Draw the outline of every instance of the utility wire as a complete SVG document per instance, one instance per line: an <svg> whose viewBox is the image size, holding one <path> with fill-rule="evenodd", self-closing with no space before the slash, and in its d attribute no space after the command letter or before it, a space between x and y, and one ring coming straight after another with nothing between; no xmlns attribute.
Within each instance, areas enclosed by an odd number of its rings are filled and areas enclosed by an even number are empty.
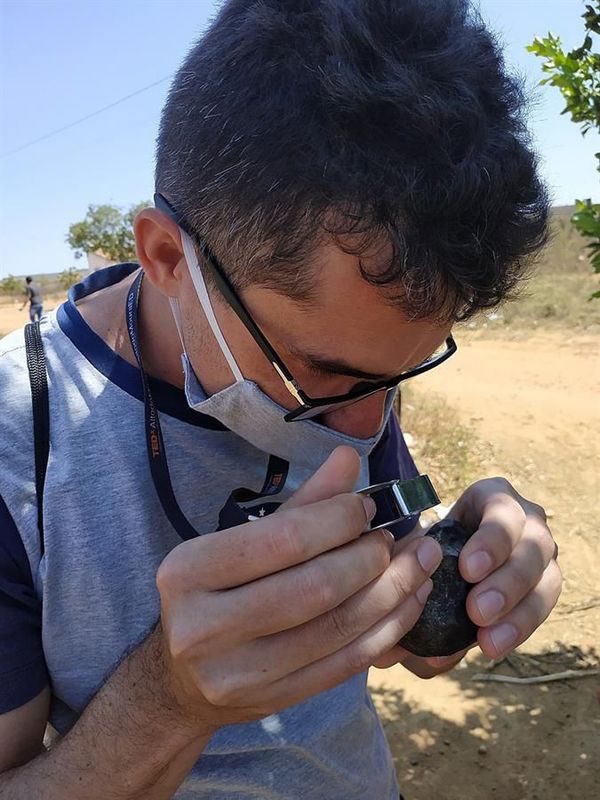
<svg viewBox="0 0 600 800"><path fill-rule="evenodd" d="M97 110L64 126L61 127L33 140L21 145L13 150L0 154L0 158L4 158L17 153L40 142L58 134L79 124L112 108L172 78L174 75L168 75L153 83L148 85Z"/></svg>

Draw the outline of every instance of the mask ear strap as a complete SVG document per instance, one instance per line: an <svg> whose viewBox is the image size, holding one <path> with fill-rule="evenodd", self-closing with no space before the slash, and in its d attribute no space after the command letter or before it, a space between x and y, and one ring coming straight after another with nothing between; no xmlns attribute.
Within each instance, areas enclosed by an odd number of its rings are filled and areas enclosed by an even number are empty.
<svg viewBox="0 0 600 800"><path fill-rule="evenodd" d="M183 351L185 352L185 345L183 337L181 318L181 314L177 298L169 297L169 301L171 308L174 320L178 333L182 346Z"/></svg>
<svg viewBox="0 0 600 800"><path fill-rule="evenodd" d="M191 277L201 305L213 333L236 381L240 382L244 380L243 376L232 354L216 319L201 270L199 266L195 250L192 241L186 232L180 229L181 239L183 250ZM178 328L182 337L179 323Z"/></svg>

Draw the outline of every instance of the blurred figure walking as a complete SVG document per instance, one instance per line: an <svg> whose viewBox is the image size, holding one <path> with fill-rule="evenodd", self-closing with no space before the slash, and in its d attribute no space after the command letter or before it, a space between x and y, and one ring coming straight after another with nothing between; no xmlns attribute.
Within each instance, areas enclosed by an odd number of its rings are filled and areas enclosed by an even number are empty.
<svg viewBox="0 0 600 800"><path fill-rule="evenodd" d="M25 278L26 284L25 291L27 298L22 305L20 310L23 310L29 301L29 313L30 321L33 322L40 319L43 313L43 298L41 288L32 278L30 275Z"/></svg>

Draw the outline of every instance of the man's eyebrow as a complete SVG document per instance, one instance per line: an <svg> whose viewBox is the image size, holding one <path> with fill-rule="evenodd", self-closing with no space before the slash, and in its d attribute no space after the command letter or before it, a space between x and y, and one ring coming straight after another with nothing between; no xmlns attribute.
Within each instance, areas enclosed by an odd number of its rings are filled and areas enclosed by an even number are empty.
<svg viewBox="0 0 600 800"><path fill-rule="evenodd" d="M319 356L314 354L301 351L290 345L289 350L293 355L301 360L310 368L317 369L324 372L357 378L370 381L379 381L386 380L393 376L376 373L367 372L353 367L340 360L334 360Z"/></svg>

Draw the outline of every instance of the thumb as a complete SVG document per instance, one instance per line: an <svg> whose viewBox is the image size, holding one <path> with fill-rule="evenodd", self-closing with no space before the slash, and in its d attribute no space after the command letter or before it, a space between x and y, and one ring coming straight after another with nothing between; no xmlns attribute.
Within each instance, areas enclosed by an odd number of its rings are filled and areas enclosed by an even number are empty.
<svg viewBox="0 0 600 800"><path fill-rule="evenodd" d="M329 457L313 475L296 491L294 495L281 506L279 510L284 510L318 502L340 494L353 491L360 472L360 458L355 450L347 446L342 446L335 449Z"/></svg>

